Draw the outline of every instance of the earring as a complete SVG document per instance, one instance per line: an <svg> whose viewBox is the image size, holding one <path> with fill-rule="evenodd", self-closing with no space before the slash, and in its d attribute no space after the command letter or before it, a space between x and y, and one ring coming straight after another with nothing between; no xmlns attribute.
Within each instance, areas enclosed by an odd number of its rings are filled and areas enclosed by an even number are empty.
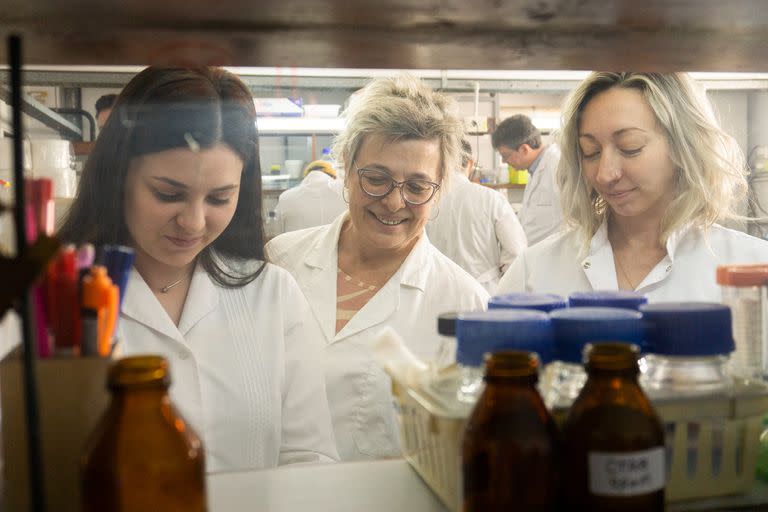
<svg viewBox="0 0 768 512"><path fill-rule="evenodd" d="M437 219L439 215L439 205L435 207L434 211L438 212L433 216L435 217L431 217L427 220L432 221L433 221Z"/></svg>
<svg viewBox="0 0 768 512"><path fill-rule="evenodd" d="M342 190L342 197L345 203L349 205L349 201L347 195L348 193L348 189L345 185Z"/></svg>

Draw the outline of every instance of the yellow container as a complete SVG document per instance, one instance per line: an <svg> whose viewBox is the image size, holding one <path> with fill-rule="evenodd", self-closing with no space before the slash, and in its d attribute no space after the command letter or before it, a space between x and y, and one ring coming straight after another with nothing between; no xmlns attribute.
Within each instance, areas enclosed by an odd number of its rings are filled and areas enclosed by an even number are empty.
<svg viewBox="0 0 768 512"><path fill-rule="evenodd" d="M509 184L527 184L529 176L527 170L518 170L513 167L514 166L508 165L509 173Z"/></svg>

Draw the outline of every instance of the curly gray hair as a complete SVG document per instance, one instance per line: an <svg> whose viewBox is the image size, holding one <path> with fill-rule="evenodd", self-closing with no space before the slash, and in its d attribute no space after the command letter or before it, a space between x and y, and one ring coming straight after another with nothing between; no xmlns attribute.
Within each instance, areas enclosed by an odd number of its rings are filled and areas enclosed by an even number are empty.
<svg viewBox="0 0 768 512"><path fill-rule="evenodd" d="M436 139L440 141L441 155L440 177L444 190L451 172L460 168L462 151L461 142L464 132L464 127L458 114L455 101L446 95L434 90L418 78L406 73L395 76L374 79L352 97L343 115L346 121L345 129L335 138L332 149L333 157L344 166L349 177L351 166L366 136L380 135L393 141L418 139L429 140Z"/></svg>

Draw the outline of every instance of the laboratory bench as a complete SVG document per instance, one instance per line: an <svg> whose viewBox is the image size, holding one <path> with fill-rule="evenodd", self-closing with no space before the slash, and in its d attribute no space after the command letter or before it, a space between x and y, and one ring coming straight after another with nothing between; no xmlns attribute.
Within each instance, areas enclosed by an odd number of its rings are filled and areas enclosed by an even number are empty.
<svg viewBox="0 0 768 512"><path fill-rule="evenodd" d="M313 511L356 512L360 511L373 512L407 511L412 512L443 512L447 510L404 459L327 464L286 466L278 469L257 471L215 474L208 477L209 511L214 512L249 512L255 508L271 512ZM669 512L717 511L730 510L753 511L768 509L768 485L757 482L750 494L744 495L673 503L666 506Z"/></svg>

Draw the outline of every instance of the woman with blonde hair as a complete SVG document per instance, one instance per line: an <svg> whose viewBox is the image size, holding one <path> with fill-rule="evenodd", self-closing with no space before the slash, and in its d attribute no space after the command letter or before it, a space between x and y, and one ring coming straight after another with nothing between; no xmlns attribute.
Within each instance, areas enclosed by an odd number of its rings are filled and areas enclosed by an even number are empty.
<svg viewBox="0 0 768 512"><path fill-rule="evenodd" d="M564 106L561 139L562 157L557 173L568 230L529 249L518 258L502 279L499 287L502 292L525 291L564 293L595 289L626 289L645 293L651 301L672 300L720 301L721 295L714 277L718 264L768 262L768 242L724 227L717 221L739 218L738 211L747 194L746 168L743 156L735 141L720 128L704 92L686 73L592 73L570 95Z"/></svg>
<svg viewBox="0 0 768 512"><path fill-rule="evenodd" d="M464 128L449 97L434 91L418 79L406 75L373 80L353 97L345 113L346 127L334 143L335 159L345 166L345 195L350 207L330 225L287 233L273 239L267 247L271 260L289 270L302 288L326 341L324 363L327 393L340 457L345 460L399 455L398 430L393 411L389 381L373 357L372 348L379 332L386 327L396 330L419 359L436 362L442 351L436 327L439 313L485 308L488 296L484 289L467 273L432 246L424 232L428 218L438 213L433 208L452 171L460 165L460 143Z"/></svg>

